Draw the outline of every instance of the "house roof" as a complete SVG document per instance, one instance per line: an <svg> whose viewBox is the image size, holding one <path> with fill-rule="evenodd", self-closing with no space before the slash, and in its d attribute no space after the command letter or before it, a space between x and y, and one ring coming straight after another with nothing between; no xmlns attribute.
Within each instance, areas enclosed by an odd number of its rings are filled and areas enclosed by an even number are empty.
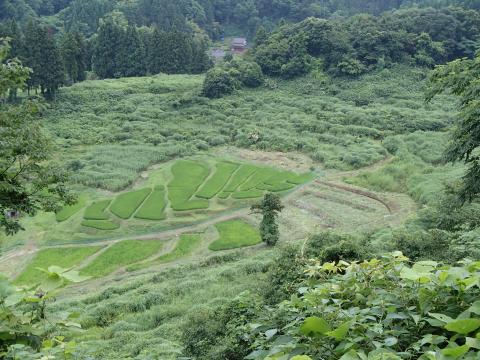
<svg viewBox="0 0 480 360"><path fill-rule="evenodd" d="M232 43L232 45L245 46L247 45L247 41L246 38L238 37L237 38L233 38Z"/></svg>

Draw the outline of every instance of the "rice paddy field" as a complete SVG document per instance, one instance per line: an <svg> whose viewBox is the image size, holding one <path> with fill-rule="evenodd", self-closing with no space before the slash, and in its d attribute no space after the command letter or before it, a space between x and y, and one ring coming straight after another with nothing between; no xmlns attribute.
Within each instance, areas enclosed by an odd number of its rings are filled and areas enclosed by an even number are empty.
<svg viewBox="0 0 480 360"><path fill-rule="evenodd" d="M225 303L244 291L258 292L267 280L266 274L276 252L262 244L258 229L261 218L249 210L267 191L279 194L285 207L279 216L280 244L303 244L311 235L326 231L368 236L388 248L387 235L416 216L416 210L431 203L447 182L461 175L462 167L442 165L441 159L455 104L449 96L441 96L428 105L423 102L424 70L399 66L373 72L355 80L303 78L291 81L272 80L265 88L243 90L221 99L209 100L199 95L203 76L189 75L159 76L83 82L61 90L56 101L47 112L44 124L58 144L57 162L71 171L70 185L78 195L79 201L56 214L42 213L21 220L27 230L11 237L0 236L1 250L0 269L20 285L39 282L44 274L39 269L54 265L75 269L92 278L84 283L66 286L51 310L79 311L83 332L74 334L86 355L92 347L98 359L179 359L182 353L181 332L188 318Z"/></svg>

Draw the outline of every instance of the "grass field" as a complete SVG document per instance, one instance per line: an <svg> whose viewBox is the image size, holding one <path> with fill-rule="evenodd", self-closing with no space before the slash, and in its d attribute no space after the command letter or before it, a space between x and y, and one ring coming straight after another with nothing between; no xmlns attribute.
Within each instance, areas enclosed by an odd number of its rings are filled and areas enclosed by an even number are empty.
<svg viewBox="0 0 480 360"><path fill-rule="evenodd" d="M254 165L244 164L242 164L232 177L224 189L225 192L231 192L229 193L236 191L238 187L242 184L258 170Z"/></svg>
<svg viewBox="0 0 480 360"><path fill-rule="evenodd" d="M83 260L97 252L102 247L98 246L90 246L88 247L72 247L43 249L39 251L21 274L15 279L15 283L20 285L27 284L31 285L40 282L45 277L43 272L37 269L39 268L46 269L50 266L54 265L66 268L70 268L79 264Z"/></svg>
<svg viewBox="0 0 480 360"><path fill-rule="evenodd" d="M120 226L119 224L109 220L83 220L81 223L82 226L92 228L99 230L114 230L119 228Z"/></svg>
<svg viewBox="0 0 480 360"><path fill-rule="evenodd" d="M258 230L242 220L230 220L215 225L219 234L219 238L209 245L209 249L214 251L231 249L255 245L262 242Z"/></svg>
<svg viewBox="0 0 480 360"><path fill-rule="evenodd" d="M106 210L110 204L112 200L101 200L103 201L99 201L95 202L88 207L86 209L84 213L84 218L87 220L108 220L109 216L106 212Z"/></svg>
<svg viewBox="0 0 480 360"><path fill-rule="evenodd" d="M153 191L135 214L134 217L136 218L148 220L162 220L166 218L164 211L167 204L165 197L165 188L162 186L157 186Z"/></svg>
<svg viewBox="0 0 480 360"><path fill-rule="evenodd" d="M67 220L84 208L86 201L86 197L84 196L80 196L76 204L62 208L56 215L56 218L57 222L62 222Z"/></svg>
<svg viewBox="0 0 480 360"><path fill-rule="evenodd" d="M207 200L190 200L197 190L202 184L208 176L210 171L206 164L199 162L181 160L176 162L172 166L171 171L173 175L173 180L168 185L168 194L172 209L177 211L181 211L208 208L209 204Z"/></svg>
<svg viewBox="0 0 480 360"><path fill-rule="evenodd" d="M221 191L239 166L238 164L224 162L220 162L216 164L216 171L212 177L207 180L196 194L197 197L208 199L212 198Z"/></svg>
<svg viewBox="0 0 480 360"><path fill-rule="evenodd" d="M113 202L109 210L115 215L123 219L129 219L144 201L151 192L152 190L148 188L138 190L129 192L118 195Z"/></svg>
<svg viewBox="0 0 480 360"><path fill-rule="evenodd" d="M143 260L157 253L162 247L164 243L158 240L143 241L141 240L126 240L115 244L110 247L91 262L91 263L81 270L81 274L91 276L98 277L107 275L121 267Z"/></svg>

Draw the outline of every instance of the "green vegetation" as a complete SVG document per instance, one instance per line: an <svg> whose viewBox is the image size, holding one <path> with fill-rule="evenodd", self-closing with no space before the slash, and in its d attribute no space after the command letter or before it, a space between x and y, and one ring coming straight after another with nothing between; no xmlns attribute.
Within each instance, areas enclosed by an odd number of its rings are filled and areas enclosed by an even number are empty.
<svg viewBox="0 0 480 360"><path fill-rule="evenodd" d="M71 205L63 207L60 211L56 213L56 218L57 222L62 222L67 220L84 208L84 207L86 203L86 198L84 197L80 197L74 205Z"/></svg>
<svg viewBox="0 0 480 360"><path fill-rule="evenodd" d="M85 259L97 252L102 247L96 246L88 246L83 247L75 247L53 248L42 249L38 251L32 260L19 276L15 279L15 283L19 285L27 285L38 284L47 277L46 273L37 268L48 269L49 267L54 265L70 269L81 263Z"/></svg>
<svg viewBox="0 0 480 360"><path fill-rule="evenodd" d="M174 177L172 181L168 185L168 194L172 209L178 211L201 209L208 208L208 200L191 200L192 197L209 174L209 170L207 166L199 162L187 161L178 161L173 164L171 171Z"/></svg>
<svg viewBox="0 0 480 360"><path fill-rule="evenodd" d="M81 274L96 277L105 276L122 267L145 259L156 254L163 247L163 242L158 240L126 240L114 244L108 248L97 257L89 264L81 270Z"/></svg>
<svg viewBox="0 0 480 360"><path fill-rule="evenodd" d="M219 238L209 245L209 249L215 251L232 249L255 245L261 242L260 235L257 230L247 223L242 220L230 220L215 225L219 234Z"/></svg>
<svg viewBox="0 0 480 360"><path fill-rule="evenodd" d="M166 206L165 192L165 188L162 186L157 186L135 214L135 218L150 220L162 220L166 218L164 211Z"/></svg>
<svg viewBox="0 0 480 360"><path fill-rule="evenodd" d="M275 245L279 240L280 235L277 220L279 213L283 210L284 206L282 205L280 197L276 194L271 193L267 193L261 202L251 206L251 211L257 213L262 214L262 220L260 226L260 233L262 241L271 246Z"/></svg>
<svg viewBox="0 0 480 360"><path fill-rule="evenodd" d="M84 219L89 220L108 220L110 216L106 213L106 209L110 206L111 200L101 200L103 201L98 201L93 203L88 207L86 209L84 213Z"/></svg>
<svg viewBox="0 0 480 360"><path fill-rule="evenodd" d="M117 223L109 220L82 220L81 225L89 228L93 228L99 230L115 230L119 228L120 228L120 224Z"/></svg>
<svg viewBox="0 0 480 360"><path fill-rule="evenodd" d="M160 256L153 260L145 262L138 263L127 267L127 271L134 271L152 266L158 264L170 262L174 261L178 259L183 258L191 254L200 244L201 236L198 234L182 234L179 238L174 249L170 252Z"/></svg>
<svg viewBox="0 0 480 360"><path fill-rule="evenodd" d="M197 198L198 197L209 199L213 198L217 194L221 191L239 166L238 164L228 163L224 162L216 163L216 171L204 184L196 194Z"/></svg>
<svg viewBox="0 0 480 360"><path fill-rule="evenodd" d="M110 207L110 211L115 215L123 219L129 219L135 212L144 201L151 192L152 191L149 187L144 189L142 189L121 194L117 196Z"/></svg>

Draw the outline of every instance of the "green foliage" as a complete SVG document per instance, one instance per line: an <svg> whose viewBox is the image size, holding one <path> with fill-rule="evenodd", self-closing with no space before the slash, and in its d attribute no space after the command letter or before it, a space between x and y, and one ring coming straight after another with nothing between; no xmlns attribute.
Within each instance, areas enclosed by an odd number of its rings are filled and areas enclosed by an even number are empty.
<svg viewBox="0 0 480 360"><path fill-rule="evenodd" d="M96 257L93 261L81 270L81 274L83 274L98 277L107 275L122 267L145 259L156 254L163 247L163 242L158 240L127 240L116 243L109 247L103 252Z"/></svg>
<svg viewBox="0 0 480 360"><path fill-rule="evenodd" d="M271 246L275 245L279 239L279 231L277 222L276 222L278 214L283 210L284 206L282 205L280 197L276 194L272 193L266 193L261 203L252 205L251 210L258 213L262 213L262 220L260 226L260 232L262 240Z"/></svg>
<svg viewBox="0 0 480 360"><path fill-rule="evenodd" d="M208 167L203 163L190 161L177 161L172 166L171 170L173 175L173 179L168 185L168 196L173 210L179 211L197 209L208 208L208 200L191 200L192 197L208 176L210 171Z"/></svg>
<svg viewBox="0 0 480 360"><path fill-rule="evenodd" d="M224 162L220 162L216 164L216 172L204 183L200 189L196 194L197 197L205 198L210 199L220 192L224 187L229 180L236 171L239 166L238 164Z"/></svg>
<svg viewBox="0 0 480 360"><path fill-rule="evenodd" d="M146 188L138 190L129 192L118 195L115 199L110 207L110 211L115 215L123 219L129 219L150 194L153 191L149 188Z"/></svg>
<svg viewBox="0 0 480 360"><path fill-rule="evenodd" d="M56 219L58 222L62 222L67 220L84 208L86 202L86 198L84 197L79 197L79 198L76 203L76 204L68 206L63 207L60 211L56 213Z"/></svg>
<svg viewBox="0 0 480 360"><path fill-rule="evenodd" d="M465 59L461 60L456 60L444 66L439 66L432 74L429 79L430 88L427 92L427 100L431 100L436 95L447 90L460 97L460 110L458 123L446 153L446 159L451 162L463 161L468 167L467 171L464 177L464 188L460 191L460 196L463 201L470 201L480 194L480 166L478 162L478 150L480 146L480 133L478 129L480 125L477 112L480 93L477 85L477 81L480 73L480 54L472 60Z"/></svg>
<svg viewBox="0 0 480 360"><path fill-rule="evenodd" d="M214 68L209 70L206 74L202 90L202 94L207 97L212 98L219 98L226 95L232 94L235 89L239 86L236 80L232 74L226 70L221 68Z"/></svg>
<svg viewBox="0 0 480 360"><path fill-rule="evenodd" d="M231 249L255 245L261 242L260 235L257 230L247 223L242 220L229 220L215 225L219 234L219 238L209 245L209 249L214 251Z"/></svg>
<svg viewBox="0 0 480 360"><path fill-rule="evenodd" d="M117 223L109 220L83 220L81 223L82 226L99 230L106 230L104 231L110 230L108 231L119 229L121 225Z"/></svg>
<svg viewBox="0 0 480 360"><path fill-rule="evenodd" d="M246 357L250 359L269 359L276 356L290 356L303 354L312 358L339 359L387 358L398 359L405 357L432 359L437 355L468 359L476 357L477 349L474 332L480 325L477 318L478 276L478 263L467 262L458 267L442 265L432 261L417 262L411 267L406 264L406 259L400 252L385 257L357 263L323 263L315 261L308 265L305 271L309 279L297 295L275 307L262 309L249 323L256 324L254 330L250 333L253 351ZM238 334L245 332L245 324L238 327Z"/></svg>
<svg viewBox="0 0 480 360"><path fill-rule="evenodd" d="M15 287L4 277L0 277L0 319L2 319L2 332L0 336L0 352L5 359L19 359L60 358L72 358L76 352L76 342L66 342L66 335L70 330L81 327L75 320L78 316L76 313L64 312L53 314L46 312L47 304L53 301L58 290L68 282L78 283L89 278L80 276L78 272L51 265L48 269L41 269L45 275L45 279L38 285L19 289Z"/></svg>
<svg viewBox="0 0 480 360"><path fill-rule="evenodd" d="M52 145L50 140L43 131L39 122L42 106L33 100L17 105L2 105L0 109L0 136L1 142L0 153L0 227L8 234L14 234L22 228L17 219L8 217L8 212L18 212L30 215L34 215L38 210L51 211L59 211L64 204L71 205L75 200L65 187L66 175L59 167L52 164L45 165L52 155ZM29 70L15 61L10 65L0 64L0 98L4 96L9 89L16 89L24 86ZM0 44L0 62L4 61L9 48Z"/></svg>
<svg viewBox="0 0 480 360"><path fill-rule="evenodd" d="M186 256L190 254L200 245L200 241L201 237L197 234L182 234L179 239L173 251L169 253L160 256L160 257L154 261L163 263L166 262L170 262Z"/></svg>
<svg viewBox="0 0 480 360"><path fill-rule="evenodd" d="M110 206L111 200L101 200L103 201L98 201L93 203L88 207L86 209L84 213L84 219L89 220L108 220L110 216L106 213L106 209Z"/></svg>
<svg viewBox="0 0 480 360"><path fill-rule="evenodd" d="M166 205L167 205L165 197L165 188L162 186L157 186L135 214L135 218L150 220L163 220L166 216L164 212Z"/></svg>
<svg viewBox="0 0 480 360"><path fill-rule="evenodd" d="M15 284L31 286L33 284L38 284L46 279L47 275L45 272L39 269L46 269L54 265L70 269L81 263L84 260L98 251L102 247L96 246L88 246L84 247L47 248L38 251L32 260L19 276L15 278Z"/></svg>

